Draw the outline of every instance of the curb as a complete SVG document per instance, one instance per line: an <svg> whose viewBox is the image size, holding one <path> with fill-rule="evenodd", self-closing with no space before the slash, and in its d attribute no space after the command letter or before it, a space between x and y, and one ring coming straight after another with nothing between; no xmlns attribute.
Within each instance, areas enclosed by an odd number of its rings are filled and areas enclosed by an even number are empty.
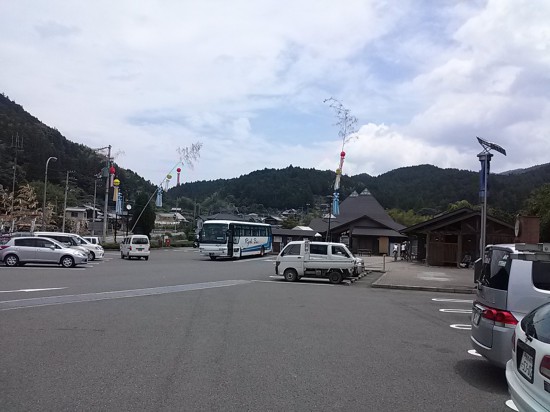
<svg viewBox="0 0 550 412"><path fill-rule="evenodd" d="M350 286L358 280L365 276L369 273L371 273L366 270L362 272L361 272L358 276L345 279L342 282L342 284Z"/></svg>
<svg viewBox="0 0 550 412"><path fill-rule="evenodd" d="M472 294L476 293L475 288L447 288L437 287L421 286L399 285L381 284L373 283L370 287L377 288L393 289L404 290L412 290L423 291L436 292L453 293L468 294Z"/></svg>

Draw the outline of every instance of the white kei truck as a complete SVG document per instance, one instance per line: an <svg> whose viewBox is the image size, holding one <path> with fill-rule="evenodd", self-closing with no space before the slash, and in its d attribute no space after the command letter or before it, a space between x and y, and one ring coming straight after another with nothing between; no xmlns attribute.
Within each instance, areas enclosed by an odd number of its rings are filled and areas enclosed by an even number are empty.
<svg viewBox="0 0 550 412"><path fill-rule="evenodd" d="M345 244L341 243L323 242L313 242L306 240L302 241L295 241L289 242L279 254L276 259L275 266L275 273L284 277L285 280L293 282L298 280L303 277L328 278L331 283L336 284L341 283L343 279L359 275L364 269L364 264L363 259L354 257Z"/></svg>

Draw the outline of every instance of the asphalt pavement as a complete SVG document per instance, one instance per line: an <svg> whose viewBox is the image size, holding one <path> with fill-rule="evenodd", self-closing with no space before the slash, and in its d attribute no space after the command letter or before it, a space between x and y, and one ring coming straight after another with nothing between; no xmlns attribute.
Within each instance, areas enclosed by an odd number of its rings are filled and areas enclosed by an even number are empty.
<svg viewBox="0 0 550 412"><path fill-rule="evenodd" d="M393 258L377 256L363 257L367 271L378 272L383 274L370 285L376 288L382 288L453 293L475 293L474 274L473 268L459 268L447 266L443 267L439 266L429 266L424 263L418 262L412 262L401 260L394 261Z"/></svg>

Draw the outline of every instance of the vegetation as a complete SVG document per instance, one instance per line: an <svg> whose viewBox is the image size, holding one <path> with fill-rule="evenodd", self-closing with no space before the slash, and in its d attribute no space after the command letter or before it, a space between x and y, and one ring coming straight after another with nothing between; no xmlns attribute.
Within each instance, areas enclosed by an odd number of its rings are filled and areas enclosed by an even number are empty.
<svg viewBox="0 0 550 412"><path fill-rule="evenodd" d="M541 218L540 237L542 241L550 241L550 184L546 184L533 191L525 203L525 208L522 214L534 216L538 216Z"/></svg>
<svg viewBox="0 0 550 412"><path fill-rule="evenodd" d="M154 228L156 215L151 202L148 202L149 196L144 193L138 194L136 199L132 218L130 222L130 226L133 230L133 234L144 234L150 237L150 235Z"/></svg>
<svg viewBox="0 0 550 412"><path fill-rule="evenodd" d="M45 166L48 157L55 156L57 161L49 163L47 189L46 222L57 226L63 205L66 173L71 170L67 199L67 207L93 203L94 188L97 192L96 206L102 208L105 179L96 180L96 176L106 165L105 155L80 144L70 142L56 130L43 124L5 96L0 94L0 207L4 222L11 206L14 177L16 197L32 188L32 196L17 203L18 213L27 207L29 215L41 215ZM220 212L274 214L291 207L298 211L302 222L286 221L285 226L305 224L313 217L327 212L329 200L327 196L332 193L336 172L290 166L283 169L263 169L237 178L183 183L168 190L164 197L164 211L177 206L187 218ZM367 188L396 221L407 226L423 221L435 214L465 206L478 208L478 172L454 169L442 169L429 164L396 169L375 177L365 174L341 177L340 190L342 201L354 191L359 193ZM550 163L499 175L493 173L489 180L489 213L503 220L513 222L514 215L523 209L527 213L542 216L544 234L550 234L550 222L548 197L550 177ZM155 186L134 172L115 165L125 199L134 204L132 211L136 218L145 205L144 199L154 192ZM151 218L154 223L154 209L150 204L144 213L147 220L136 229L150 234ZM187 149L182 149L180 155L192 161L198 158L202 144L198 143Z"/></svg>

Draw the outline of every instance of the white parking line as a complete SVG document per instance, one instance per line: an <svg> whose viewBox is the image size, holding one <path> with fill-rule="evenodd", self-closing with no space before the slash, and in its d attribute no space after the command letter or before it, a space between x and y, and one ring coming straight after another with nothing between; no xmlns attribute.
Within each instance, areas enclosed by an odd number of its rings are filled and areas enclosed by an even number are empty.
<svg viewBox="0 0 550 412"><path fill-rule="evenodd" d="M468 314L472 313L472 310L470 308L469 310L463 309L439 309L440 312L449 313L455 313Z"/></svg>
<svg viewBox="0 0 550 412"><path fill-rule="evenodd" d="M518 409L512 399L505 401L505 405L509 408L515 411L519 411L519 409Z"/></svg>
<svg viewBox="0 0 550 412"><path fill-rule="evenodd" d="M475 349L470 349L472 350L468 350L468 352L469 354L474 356L481 357L482 355L478 353Z"/></svg>
<svg viewBox="0 0 550 412"><path fill-rule="evenodd" d="M52 296L37 298L22 299L6 301L0 301L0 311L13 310L26 308L75 303L90 302L115 299L138 297L158 295L208 289L250 284L252 282L245 280L228 280L222 281L179 285L130 290L111 291L85 294Z"/></svg>
<svg viewBox="0 0 550 412"><path fill-rule="evenodd" d="M432 301L438 302L442 302L459 303L471 303L474 301L472 300L454 299L437 298L433 298Z"/></svg>
<svg viewBox="0 0 550 412"><path fill-rule="evenodd" d="M449 326L452 328L462 330L471 330L471 325L467 324L453 324Z"/></svg>
<svg viewBox="0 0 550 412"><path fill-rule="evenodd" d="M8 293L27 292L35 292L42 291L57 290L66 289L66 287L60 287L56 288L47 288L33 289L29 289L11 290L7 290L1 291L0 289L0 293Z"/></svg>

